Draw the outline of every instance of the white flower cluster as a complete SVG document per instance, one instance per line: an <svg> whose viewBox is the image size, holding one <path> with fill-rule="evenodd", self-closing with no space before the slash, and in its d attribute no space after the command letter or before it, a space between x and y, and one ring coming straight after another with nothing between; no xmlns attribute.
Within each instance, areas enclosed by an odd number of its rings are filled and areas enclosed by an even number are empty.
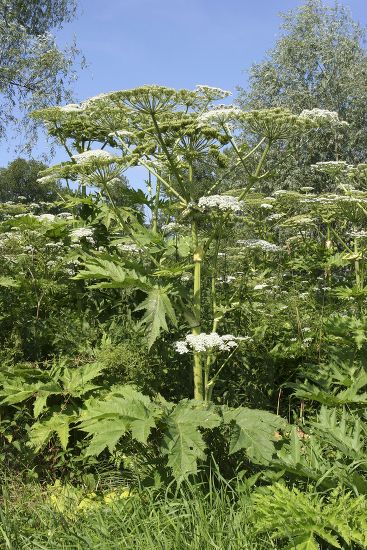
<svg viewBox="0 0 367 550"><path fill-rule="evenodd" d="M8 240L14 240L18 242L21 242L22 240L22 235L20 232L16 231L8 231L10 232L5 232L0 234L0 241L1 245L5 244Z"/></svg>
<svg viewBox="0 0 367 550"><path fill-rule="evenodd" d="M211 109L199 115L198 120L202 123L209 123L211 122L220 124L224 124L230 120L237 119L242 113L241 109L236 107L232 106L221 105Z"/></svg>
<svg viewBox="0 0 367 550"><path fill-rule="evenodd" d="M358 231L357 230L349 232L349 236L355 238L367 238L367 231L365 230L360 230Z"/></svg>
<svg viewBox="0 0 367 550"><path fill-rule="evenodd" d="M79 112L84 110L85 109L84 105L74 104L67 104L67 105L60 107L59 108L60 111L65 112Z"/></svg>
<svg viewBox="0 0 367 550"><path fill-rule="evenodd" d="M198 202L198 206L202 211L206 211L212 209L217 209L221 211L224 211L236 213L240 212L242 208L242 203L235 197L227 195L213 195L205 197L201 197Z"/></svg>
<svg viewBox="0 0 367 550"><path fill-rule="evenodd" d="M221 283L225 283L229 284L236 280L236 277L232 275L228 275L224 276L221 276L216 279Z"/></svg>
<svg viewBox="0 0 367 550"><path fill-rule="evenodd" d="M126 130L117 130L113 132L108 133L109 137L129 137L134 136L133 132Z"/></svg>
<svg viewBox="0 0 367 550"><path fill-rule="evenodd" d="M313 120L317 122L326 122L332 124L343 126L348 126L348 123L345 121L340 121L338 113L335 111L331 111L323 109L315 108L311 110L303 110L300 114L300 118L307 118Z"/></svg>
<svg viewBox="0 0 367 550"><path fill-rule="evenodd" d="M94 244L94 240L93 237L94 231L90 228L85 227L81 227L75 229L71 231L70 236L72 241L75 242L79 241L83 238L86 238L89 243Z"/></svg>
<svg viewBox="0 0 367 550"><path fill-rule="evenodd" d="M346 195L336 195L332 196L326 196L314 197L306 199L301 200L300 203L317 203L327 205L341 203L367 203L367 198L358 197L354 197Z"/></svg>
<svg viewBox="0 0 367 550"><path fill-rule="evenodd" d="M186 272L182 274L180 278L181 282L187 282L191 280L192 280L193 277L191 273Z"/></svg>
<svg viewBox="0 0 367 550"><path fill-rule="evenodd" d="M273 207L273 205L268 203L261 203L260 206L260 208L265 209L272 209Z"/></svg>
<svg viewBox="0 0 367 550"><path fill-rule="evenodd" d="M49 242L44 245L44 246L49 249L54 249L56 250L62 248L63 244L60 242Z"/></svg>
<svg viewBox="0 0 367 550"><path fill-rule="evenodd" d="M275 252L280 250L280 247L274 244L264 240L260 239L250 239L248 240L238 240L237 243L250 249L254 249L259 248L267 252Z"/></svg>
<svg viewBox="0 0 367 550"><path fill-rule="evenodd" d="M52 214L49 214L45 213L35 217L40 221L52 222L55 220L56 216Z"/></svg>
<svg viewBox="0 0 367 550"><path fill-rule="evenodd" d="M184 226L181 224L174 222L169 222L168 224L164 224L161 228L164 233L170 233L177 232L184 229Z"/></svg>
<svg viewBox="0 0 367 550"><path fill-rule="evenodd" d="M281 219L286 214L282 213L276 213L272 214L265 219L268 221L272 221Z"/></svg>
<svg viewBox="0 0 367 550"><path fill-rule="evenodd" d="M340 172L348 170L348 169L352 167L345 161L325 161L323 162L319 162L315 164L311 165L311 168L321 171L329 173L333 173Z"/></svg>
<svg viewBox="0 0 367 550"><path fill-rule="evenodd" d="M75 154L72 158L76 161L77 164L84 164L92 162L98 160L102 160L106 161L107 160L111 161L115 158L112 154L107 151L100 149L94 150L89 150L79 154Z"/></svg>
<svg viewBox="0 0 367 550"><path fill-rule="evenodd" d="M137 245L133 243L129 244L122 244L120 243L116 245L119 251L123 252L132 253L137 253L141 252L141 250Z"/></svg>
<svg viewBox="0 0 367 550"><path fill-rule="evenodd" d="M213 95L217 97L218 99L220 98L224 98L232 95L233 94L229 91L225 90L218 87L214 87L206 85L204 85L198 84L200 85L196 85L196 90L202 94L206 96L212 97Z"/></svg>
<svg viewBox="0 0 367 550"><path fill-rule="evenodd" d="M187 335L183 341L179 341L175 343L175 348L178 353L183 354L192 351L199 353L211 351L215 350L220 351L229 351L238 346L238 341L250 339L247 337L237 337L229 334L220 336L215 332L210 333L201 333L197 335L191 334Z"/></svg>
<svg viewBox="0 0 367 550"><path fill-rule="evenodd" d="M39 178L37 178L37 182L42 184L46 184L54 183L55 181L55 177L51 175L47 175Z"/></svg>
<svg viewBox="0 0 367 550"><path fill-rule="evenodd" d="M82 102L81 106L83 107L81 108L86 108L92 105L94 102L102 100L108 99L111 94L115 92L104 92L99 94L98 94L95 96L93 96Z"/></svg>

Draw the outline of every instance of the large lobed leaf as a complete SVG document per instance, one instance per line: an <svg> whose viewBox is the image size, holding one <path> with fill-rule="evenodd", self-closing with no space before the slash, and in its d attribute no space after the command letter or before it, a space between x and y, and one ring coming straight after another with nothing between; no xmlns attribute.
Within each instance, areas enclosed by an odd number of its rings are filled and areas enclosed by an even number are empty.
<svg viewBox="0 0 367 550"><path fill-rule="evenodd" d="M263 410L251 409L241 407L236 409L228 409L224 411L223 417L226 424L230 423L234 423L230 445L230 455L244 448L248 457L255 462L263 464L270 463L275 453L275 432L281 428L285 428L286 422L281 417Z"/></svg>
<svg viewBox="0 0 367 550"><path fill-rule="evenodd" d="M90 402L82 415L82 420L79 427L93 437L87 451L87 455L98 455L107 447L112 453L119 440L127 431L131 431L133 438L142 443L146 443L152 428L154 428L156 419L159 414L155 405L151 402L149 398L136 391L133 388L125 387L120 390L111 393L105 401Z"/></svg>
<svg viewBox="0 0 367 550"><path fill-rule="evenodd" d="M162 452L168 456L168 465L172 470L173 474L176 479L180 479L190 474L197 472L197 459L201 460L205 459L205 454L206 444L198 428L206 428L211 429L219 425L221 420L218 414L211 408L203 404L198 404L197 402L184 400L177 405L168 416L166 420L166 428L163 443Z"/></svg>
<svg viewBox="0 0 367 550"><path fill-rule="evenodd" d="M136 309L136 311L145 310L145 312L141 322L146 325L146 330L149 349L160 335L161 330L167 331L168 329L166 318L168 317L175 326L177 322L176 316L169 297L166 288L154 287L156 288L151 289L146 298Z"/></svg>

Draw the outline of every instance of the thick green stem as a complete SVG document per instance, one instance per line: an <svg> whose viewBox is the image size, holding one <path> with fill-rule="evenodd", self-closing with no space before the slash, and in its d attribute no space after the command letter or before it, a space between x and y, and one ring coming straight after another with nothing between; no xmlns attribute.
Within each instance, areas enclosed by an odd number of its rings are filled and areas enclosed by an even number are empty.
<svg viewBox="0 0 367 550"><path fill-rule="evenodd" d="M260 172L265 161L271 146L271 141L269 140L265 147L258 164L254 174L254 177L259 177L260 173Z"/></svg>
<svg viewBox="0 0 367 550"><path fill-rule="evenodd" d="M214 253L213 270L212 268L211 287L212 309L213 324L212 322L212 332L216 332L218 327L219 319L217 315L217 303L216 284L218 273L218 257L220 242L220 235L217 235ZM207 355L204 374L204 379L205 401L209 403L212 390L209 385L210 375L210 370L215 358L214 354L211 353Z"/></svg>
<svg viewBox="0 0 367 550"><path fill-rule="evenodd" d="M160 189L160 182L157 178L156 185L156 189L155 198L154 209L153 218L152 231L155 233L159 232L158 231L158 221L159 209Z"/></svg>
<svg viewBox="0 0 367 550"><path fill-rule="evenodd" d="M201 332L201 265L203 258L203 251L198 242L198 232L195 220L192 225L192 236L194 251L193 257L194 267L194 277L193 300L193 311L196 322L195 325L192 329L192 333L198 336ZM194 377L194 398L201 401L204 399L203 384L203 378L202 359L200 353L194 352L193 379Z"/></svg>
<svg viewBox="0 0 367 550"><path fill-rule="evenodd" d="M170 166L173 174L176 178L180 188L183 193L183 185L182 178L176 165L171 155L168 150L168 149L164 140L156 118L154 112L151 112L152 119L157 135L158 140L160 144Z"/></svg>
<svg viewBox="0 0 367 550"><path fill-rule="evenodd" d="M354 263L355 267L355 274L356 286L359 291L362 287L361 282L361 272L360 268L359 253L358 240L356 237L354 240L354 252L357 259L356 259Z"/></svg>
<svg viewBox="0 0 367 550"><path fill-rule="evenodd" d="M328 252L332 249L331 232L330 228L330 224L328 224L327 227L327 233L326 238L325 247ZM327 286L331 286L331 266L327 266L325 270L325 275L328 282Z"/></svg>

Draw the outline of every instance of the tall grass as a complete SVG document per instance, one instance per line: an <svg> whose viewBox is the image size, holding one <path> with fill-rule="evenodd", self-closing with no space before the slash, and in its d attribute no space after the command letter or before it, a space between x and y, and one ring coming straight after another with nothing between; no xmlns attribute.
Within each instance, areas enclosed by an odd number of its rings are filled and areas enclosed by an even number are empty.
<svg viewBox="0 0 367 550"><path fill-rule="evenodd" d="M267 537L261 539L253 534L251 527L249 497L244 493L236 494L226 484L210 482L208 486L186 484L174 493L164 493L149 489L138 491L121 500L115 501L111 505L104 504L93 510L74 513L71 506L62 513L51 504L47 492L34 484L15 488L9 484L4 487L0 511L0 547L9 550L43 549L48 550L74 549L87 550L141 550L179 550L183 549L202 550L268 550L275 547Z"/></svg>

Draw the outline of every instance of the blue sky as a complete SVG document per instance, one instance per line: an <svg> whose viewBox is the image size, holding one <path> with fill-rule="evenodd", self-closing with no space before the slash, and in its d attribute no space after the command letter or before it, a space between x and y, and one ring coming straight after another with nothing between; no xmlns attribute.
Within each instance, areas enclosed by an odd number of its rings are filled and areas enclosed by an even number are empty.
<svg viewBox="0 0 367 550"><path fill-rule="evenodd" d="M78 18L56 35L60 44L70 43L75 35L79 47L85 56L89 66L79 74L79 78L75 85L75 98L79 100L107 91L154 83L175 87L191 88L198 84L207 84L221 87L235 92L236 85L246 86L248 70L253 63L262 59L266 51L271 48L279 35L280 18L277 14L304 4L301 0L209 0L79 0ZM367 20L366 0L349 0L344 3L350 7L353 18L366 26ZM0 167L15 157L13 147L8 152L3 144L0 151ZM47 151L47 144L42 140L35 151L35 157ZM64 155L58 152L56 160L62 160ZM332 0L326 0L327 4L333 4Z"/></svg>

